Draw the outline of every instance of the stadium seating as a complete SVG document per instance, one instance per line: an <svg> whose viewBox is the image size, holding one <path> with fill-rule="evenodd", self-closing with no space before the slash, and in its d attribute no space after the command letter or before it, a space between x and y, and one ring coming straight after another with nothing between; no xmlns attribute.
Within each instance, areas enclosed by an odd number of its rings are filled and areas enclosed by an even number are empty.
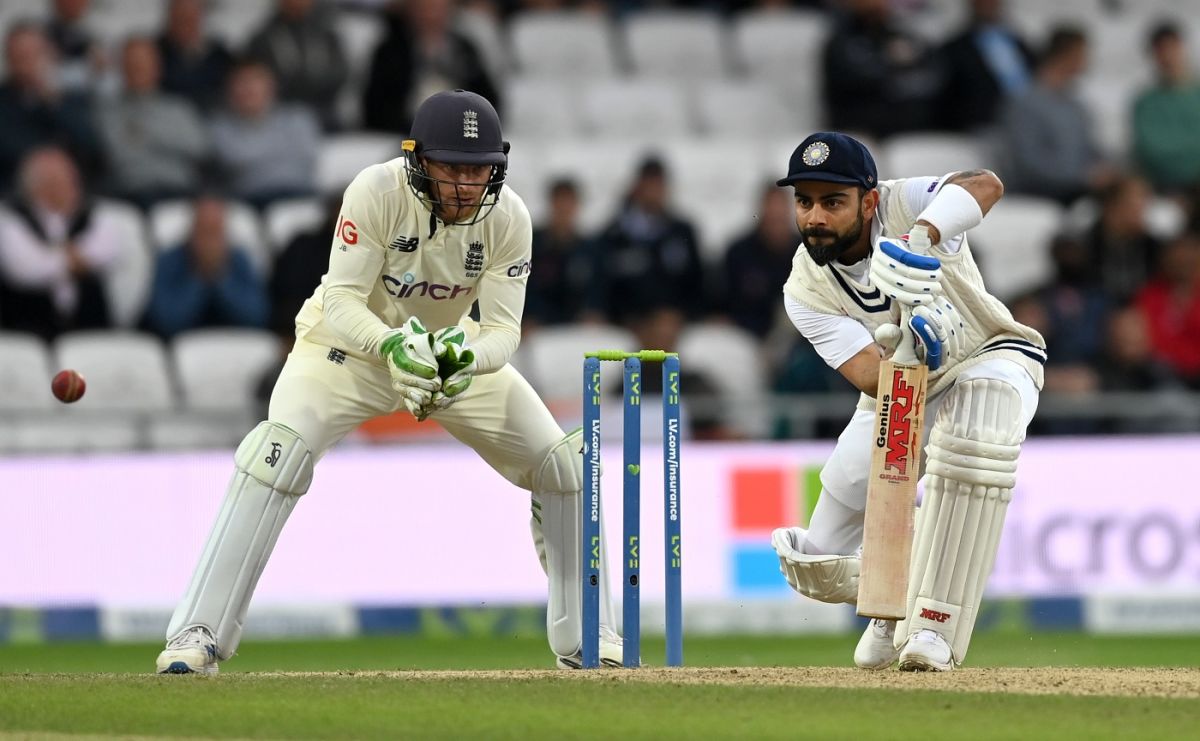
<svg viewBox="0 0 1200 741"><path fill-rule="evenodd" d="M595 136L619 137L634 141L665 140L693 131L693 118L689 115L686 94L681 87L662 80L598 81L582 91L580 105L585 133Z"/></svg>
<svg viewBox="0 0 1200 741"><path fill-rule="evenodd" d="M571 325L567 326L542 328L523 342L529 382L548 400L576 401L581 400L584 353L603 349L630 351L637 349L635 337L626 330L608 325Z"/></svg>
<svg viewBox="0 0 1200 741"><path fill-rule="evenodd" d="M618 74L619 66L616 61L614 32L612 26L601 16L592 13L547 11L523 13L513 18L510 24L511 45L518 72L531 76L581 80L610 78Z"/></svg>
<svg viewBox="0 0 1200 741"><path fill-rule="evenodd" d="M57 367L64 368L86 369L88 410L98 412L153 412L169 410L176 405L169 374L166 353L160 341L151 335L133 332L97 330L74 332L60 336L54 343L54 355Z"/></svg>
<svg viewBox="0 0 1200 741"><path fill-rule="evenodd" d="M877 162L882 179L903 178L925 175L938 176L954 171L997 166L990 159L976 137L938 133L923 134L904 134L891 137L877 150Z"/></svg>
<svg viewBox="0 0 1200 741"><path fill-rule="evenodd" d="M1053 276L1048 245L1065 223L1063 209L1052 201L1022 196L1007 196L994 206L982 223L969 233L969 241L989 289L999 299L1008 300L1043 284Z"/></svg>
<svg viewBox="0 0 1200 741"><path fill-rule="evenodd" d="M83 23L85 29L97 40L113 48L131 35L156 36L164 24L168 2L145 2L145 0L93 0Z"/></svg>
<svg viewBox="0 0 1200 741"><path fill-rule="evenodd" d="M738 137L742 139L764 136L778 136L800 130L795 117L774 89L764 82L752 80L706 82L693 96L700 130L709 136Z"/></svg>
<svg viewBox="0 0 1200 741"><path fill-rule="evenodd" d="M685 370L701 375L716 389L722 404L722 416L737 433L752 438L766 435L770 417L767 396L767 376L757 340L744 330L729 324L698 324L687 327L681 336L678 348ZM688 391L685 387L683 394L686 401Z"/></svg>
<svg viewBox="0 0 1200 741"><path fill-rule="evenodd" d="M540 141L577 138L581 129L574 88L566 81L543 78L522 76L513 78L506 86L504 96L505 103L504 128L507 137L537 137Z"/></svg>
<svg viewBox="0 0 1200 741"><path fill-rule="evenodd" d="M112 220L118 230L121 247L115 263L107 274L106 291L113 322L119 327L126 328L134 326L141 318L149 295L154 270L153 255L147 240L144 219L136 208L121 202L102 199L97 202L96 212Z"/></svg>
<svg viewBox="0 0 1200 741"><path fill-rule="evenodd" d="M644 12L632 15L623 23L623 36L633 70L639 76L671 78L681 80L703 80L705 85L728 75L726 42L723 27L716 15L705 11L664 10Z"/></svg>
<svg viewBox="0 0 1200 741"><path fill-rule="evenodd" d="M280 342L274 335L266 331L228 328L196 330L184 333L175 338L171 346L171 353L182 393L185 409L196 411L237 412L255 408L258 404L255 393L265 374L281 361Z"/></svg>
<svg viewBox="0 0 1200 741"><path fill-rule="evenodd" d="M361 170L371 165L391 160L401 154L401 136L382 134L354 133L326 137L321 144L317 159L316 186L321 194L341 193Z"/></svg>
<svg viewBox="0 0 1200 741"><path fill-rule="evenodd" d="M55 402L50 390L50 382L54 372L48 348L41 338L31 334L4 331L0 333L0 409L6 416L13 411L50 410ZM3 424L0 428L5 428L11 425Z"/></svg>
<svg viewBox="0 0 1200 741"><path fill-rule="evenodd" d="M297 235L317 228L325 216L325 209L320 199L312 198L299 198L275 202L266 209L263 216L263 224L267 242L275 256L279 255Z"/></svg>
<svg viewBox="0 0 1200 741"><path fill-rule="evenodd" d="M240 49L249 41L251 36L265 24L273 12L275 4L274 0L217 0L210 4L207 27L208 31L234 50Z"/></svg>

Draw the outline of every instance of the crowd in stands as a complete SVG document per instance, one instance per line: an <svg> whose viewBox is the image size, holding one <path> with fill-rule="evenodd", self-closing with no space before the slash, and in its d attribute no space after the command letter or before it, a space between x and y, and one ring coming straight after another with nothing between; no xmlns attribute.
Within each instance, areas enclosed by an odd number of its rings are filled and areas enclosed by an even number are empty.
<svg viewBox="0 0 1200 741"><path fill-rule="evenodd" d="M525 17L564 11L615 24L648 12L703 10L728 26L747 13L801 13L825 28L812 67L780 70L788 83L818 92L816 125L853 132L879 147L901 135L931 131L972 138L1005 182L1008 195L1052 200L1068 214L1058 235L1043 247L1054 268L1043 284L1006 298L1019 318L1043 332L1048 342L1047 391L1066 393L1200 388L1200 85L1183 14L1166 13L1143 27L1137 74L1145 79L1124 110L1109 112L1129 121L1127 137L1115 146L1101 132L1112 128L1080 92L1093 63L1088 18L1035 35L1014 22L1004 0L859 0L669 3L645 1L435 0L332 2L281 0L235 45L209 32L207 0L168 0L160 28L97 39L87 19L105 10L100 0L49 0L27 18L5 9L0 124L0 329L35 333L48 340L72 330L114 326L105 275L121 263L121 233L98 203L115 201L135 207L147 221L160 205L186 200L192 220L185 238L154 251L153 279L135 326L168 339L190 329L215 326L260 327L288 337L294 315L324 272L339 194L317 183L318 157L328 138L357 131L402 136L416 103L438 88L465 87L492 98L502 115L520 116L508 91L524 72L504 57L508 30ZM849 388L813 354L781 315L780 291L797 244L790 194L756 178L748 198L730 195L727 208L752 203L716 249L704 248L698 204L677 195L690 180L650 147L627 173L602 175L621 192L597 224L581 218L599 172L577 171L545 179L524 199L539 202L525 321L530 336L546 326L602 322L628 328L649 346L674 347L684 327L703 320L736 326L760 343L774 392L815 393ZM278 202L319 198L324 217L263 262L230 234L231 209L248 206L261 216ZM356 48L334 23L347 15L374 25L367 48ZM914 28L949 8L968 11L940 34L913 33ZM721 149L707 154L731 171L744 167L742 152ZM1098 7L1125 14L1136 0L1090 0ZM804 138L783 121L784 139ZM887 171L882 178L936 173ZM546 152L524 150L513 157L537 158Z"/></svg>

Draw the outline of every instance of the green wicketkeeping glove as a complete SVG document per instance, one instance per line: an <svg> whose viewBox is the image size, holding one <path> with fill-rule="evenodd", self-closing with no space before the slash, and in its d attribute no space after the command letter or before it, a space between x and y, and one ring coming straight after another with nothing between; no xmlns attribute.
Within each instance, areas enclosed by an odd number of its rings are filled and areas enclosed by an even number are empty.
<svg viewBox="0 0 1200 741"><path fill-rule="evenodd" d="M383 340L379 350L389 366L393 388L403 397L406 407L419 419L423 419L422 411L431 404L433 393L442 391L442 380L438 374L438 361L433 351L432 336L417 318L413 317Z"/></svg>
<svg viewBox="0 0 1200 741"><path fill-rule="evenodd" d="M442 380L442 392L445 397L456 397L469 387L475 370L475 353L466 346L465 332L459 326L453 326L435 332L433 336L433 349L438 362L438 375Z"/></svg>

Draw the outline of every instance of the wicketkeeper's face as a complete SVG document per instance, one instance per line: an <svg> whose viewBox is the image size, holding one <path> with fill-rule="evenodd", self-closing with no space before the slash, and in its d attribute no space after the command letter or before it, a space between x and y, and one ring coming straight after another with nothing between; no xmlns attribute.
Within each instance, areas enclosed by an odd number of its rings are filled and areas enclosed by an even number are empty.
<svg viewBox="0 0 1200 741"><path fill-rule="evenodd" d="M447 223L456 223L470 220L480 206L492 173L492 165L469 165L444 163L426 159L424 163L427 172L432 181L430 187L434 189L433 198L436 204L437 216Z"/></svg>

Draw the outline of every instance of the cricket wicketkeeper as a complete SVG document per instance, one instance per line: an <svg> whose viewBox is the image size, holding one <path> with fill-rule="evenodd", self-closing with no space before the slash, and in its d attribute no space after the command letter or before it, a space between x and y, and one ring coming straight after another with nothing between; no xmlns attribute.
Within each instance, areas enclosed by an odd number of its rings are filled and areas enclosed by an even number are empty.
<svg viewBox="0 0 1200 741"><path fill-rule="evenodd" d="M367 419L406 409L420 419L430 418L469 446L512 484L532 492L532 531L535 548L549 579L548 639L560 667L578 668L581 644L581 435L564 433L525 379L507 363L518 346L531 252L531 220L522 199L504 184L509 152L494 106L477 94L459 90L435 94L419 106L402 157L364 169L347 188L332 245L329 270L297 316L296 342L273 391L267 419L248 434L235 453L235 472L191 582L167 629L168 644L157 660L158 673L212 673L237 650L252 593L292 508L308 490L315 463L339 440ZM622 652L606 582L601 584L601 661L619 666ZM467 317L474 302L480 310L478 323Z"/></svg>
<svg viewBox="0 0 1200 741"><path fill-rule="evenodd" d="M807 531L798 527L776 529L772 540L788 583L801 594L826 602L855 602L872 445L876 436L874 406L881 356L899 343L901 307L912 307L910 327L930 369L925 432L925 496L917 518L905 621L872 620L854 652L855 663L865 669L884 669L899 660L901 670L950 670L964 660L1015 482L1019 449L1037 406L1046 355L1044 340L1036 331L1015 321L1002 303L987 292L971 254L965 232L978 224L1004 191L993 172L978 170L879 182L874 159L863 144L845 134L822 132L807 137L792 154L787 175L777 185L794 187L797 224L803 237L783 292L789 318L823 358L863 393L860 403L821 473L822 491Z"/></svg>

